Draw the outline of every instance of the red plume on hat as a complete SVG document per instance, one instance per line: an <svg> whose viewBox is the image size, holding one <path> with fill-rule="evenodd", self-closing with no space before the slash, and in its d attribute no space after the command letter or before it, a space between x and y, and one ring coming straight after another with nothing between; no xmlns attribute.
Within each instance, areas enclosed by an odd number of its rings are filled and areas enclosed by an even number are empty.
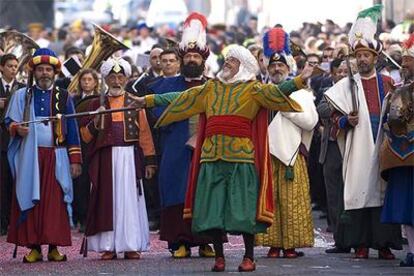
<svg viewBox="0 0 414 276"><path fill-rule="evenodd" d="M192 20L197 20L201 22L204 29L206 29L208 22L207 24L207 20L205 16L199 13L195 12L192 12L187 18L184 23L184 27L189 27Z"/></svg>
<svg viewBox="0 0 414 276"><path fill-rule="evenodd" d="M409 38L409 39L404 42L403 45L403 56L409 56L414 57L414 33L412 33Z"/></svg>
<svg viewBox="0 0 414 276"><path fill-rule="evenodd" d="M281 62L285 64L285 65L289 67L290 72L295 72L297 69L297 67L294 59L293 59L290 47L290 40L289 36L283 29L279 27L275 27L266 32L263 37L263 46L265 59L264 60L267 66L275 62Z"/></svg>
<svg viewBox="0 0 414 276"><path fill-rule="evenodd" d="M209 55L209 50L207 46L206 38L206 34L207 20L205 16L197 12L193 12L188 16L184 22L183 29L182 37L181 41L179 45L179 53L182 58L186 53L190 52L194 52L199 53L205 60Z"/></svg>

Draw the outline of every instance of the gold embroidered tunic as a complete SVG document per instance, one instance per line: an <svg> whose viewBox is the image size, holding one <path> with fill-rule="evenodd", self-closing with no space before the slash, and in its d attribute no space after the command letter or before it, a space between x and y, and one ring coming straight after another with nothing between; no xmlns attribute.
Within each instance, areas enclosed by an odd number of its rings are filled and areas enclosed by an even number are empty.
<svg viewBox="0 0 414 276"><path fill-rule="evenodd" d="M283 83L278 86L271 84L263 84L257 81L253 81L241 83L225 84L217 80L210 80L203 85L192 88L182 92L175 92L158 95L150 95L146 96L147 107L152 107L156 105L164 105L169 104L166 110L160 118L157 125L162 126L185 119L200 113L205 113L208 118L212 116L223 115L238 115L253 120L261 107L273 110L288 111L301 111L301 106L287 96L291 93L303 87L303 81L299 76L294 79ZM254 163L254 147L250 138L232 137L224 135L214 135L205 139L202 147L201 162L211 162L219 160L234 162Z"/></svg>

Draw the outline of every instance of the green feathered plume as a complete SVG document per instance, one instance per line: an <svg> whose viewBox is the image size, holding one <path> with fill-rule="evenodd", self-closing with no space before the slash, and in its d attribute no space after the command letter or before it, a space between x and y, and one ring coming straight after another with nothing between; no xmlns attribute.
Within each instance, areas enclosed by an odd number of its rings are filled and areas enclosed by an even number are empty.
<svg viewBox="0 0 414 276"><path fill-rule="evenodd" d="M359 13L357 18L364 18L368 17L372 19L372 20L375 24L377 23L379 18L380 18L383 7L383 5L381 4L377 4L372 7L364 10L360 12Z"/></svg>

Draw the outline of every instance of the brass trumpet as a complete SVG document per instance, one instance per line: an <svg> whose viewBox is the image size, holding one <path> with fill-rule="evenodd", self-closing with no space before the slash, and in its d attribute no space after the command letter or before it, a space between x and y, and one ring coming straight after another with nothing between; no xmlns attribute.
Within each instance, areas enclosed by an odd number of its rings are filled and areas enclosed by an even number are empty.
<svg viewBox="0 0 414 276"><path fill-rule="evenodd" d="M107 32L97 25L93 24L95 28L95 33L92 45L92 48L89 54L86 58L83 64L82 69L91 68L97 70L103 61L109 57L115 52L119 50L125 50L130 49L111 34ZM72 94L75 94L77 89L77 85L79 81L79 71L74 77L69 85L67 90Z"/></svg>

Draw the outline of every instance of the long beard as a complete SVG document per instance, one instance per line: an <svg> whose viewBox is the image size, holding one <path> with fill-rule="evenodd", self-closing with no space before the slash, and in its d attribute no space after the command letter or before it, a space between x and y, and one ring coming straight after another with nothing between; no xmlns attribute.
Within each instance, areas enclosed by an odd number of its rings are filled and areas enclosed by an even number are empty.
<svg viewBox="0 0 414 276"><path fill-rule="evenodd" d="M184 77L193 78L199 77L203 74L205 67L204 61L201 65L193 64L195 63L187 64L182 66L181 72Z"/></svg>

